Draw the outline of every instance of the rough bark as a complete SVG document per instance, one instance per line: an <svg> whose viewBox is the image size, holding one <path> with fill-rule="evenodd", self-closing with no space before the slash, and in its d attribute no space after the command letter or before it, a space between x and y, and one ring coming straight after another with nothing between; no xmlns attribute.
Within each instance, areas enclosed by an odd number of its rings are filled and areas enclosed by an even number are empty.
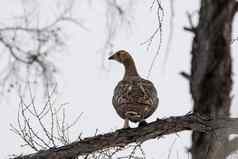
<svg viewBox="0 0 238 159"><path fill-rule="evenodd" d="M237 2L234 0L201 0L201 5L199 13L200 16L198 25L194 30L195 35L193 40L192 53L190 88L193 100L194 100L194 112L203 115L211 116L214 120L221 117L229 117L229 115L231 100L230 94L232 86L232 62L231 58L230 47L232 28L232 23L234 15L237 9ZM225 131L220 131L215 135L211 133L205 133L194 131L192 135L192 144L191 151L193 159L225 159L225 147L228 143L228 133Z"/></svg>
<svg viewBox="0 0 238 159"><path fill-rule="evenodd" d="M23 156L19 156L13 159L72 159L78 157L76 156L84 155L108 148L115 147L123 147L131 143L136 142L143 142L150 139L157 138L162 136L186 130L196 130L197 132L210 133L208 132L216 133L217 131L228 130L232 134L238 134L238 118L229 119L225 118L221 119L213 120L196 115L188 114L184 116L172 117L165 119L155 121L145 126L137 128L123 129L117 130L114 132L83 139L83 140L73 142L71 144L56 148L53 148L28 155Z"/></svg>

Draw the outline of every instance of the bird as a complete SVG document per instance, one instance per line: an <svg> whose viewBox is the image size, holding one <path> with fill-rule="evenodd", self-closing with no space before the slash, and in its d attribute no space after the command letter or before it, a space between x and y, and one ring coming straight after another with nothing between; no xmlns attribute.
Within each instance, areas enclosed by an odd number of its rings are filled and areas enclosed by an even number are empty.
<svg viewBox="0 0 238 159"><path fill-rule="evenodd" d="M142 126L148 123L144 120L149 117L154 113L158 106L159 100L156 89L153 83L150 81L141 77L138 72L133 58L127 51L123 50L119 50L108 58L110 60L114 60L124 65L125 72L123 77L121 81L119 81L114 90L112 100L112 104L116 111L119 116L124 119L124 123L123 128L130 128L129 121L131 122L138 123L139 121L139 126Z"/></svg>

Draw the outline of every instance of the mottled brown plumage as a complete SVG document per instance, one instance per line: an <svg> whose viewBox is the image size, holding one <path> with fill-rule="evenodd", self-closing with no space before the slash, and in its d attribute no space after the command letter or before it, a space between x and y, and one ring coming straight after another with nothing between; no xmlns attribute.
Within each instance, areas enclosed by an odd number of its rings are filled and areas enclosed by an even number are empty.
<svg viewBox="0 0 238 159"><path fill-rule="evenodd" d="M157 92L153 84L153 83L148 80L141 78L138 73L133 59L129 53L123 50L120 50L114 54L110 57L108 58L111 60L115 60L123 64L125 68L125 73L123 78L117 85L114 91L114 93L112 101L114 107L119 116L125 120L124 127L124 128L129 127L129 125L128 120L134 122L140 122L144 121L144 119L148 118L156 109L158 105L158 101Z"/></svg>

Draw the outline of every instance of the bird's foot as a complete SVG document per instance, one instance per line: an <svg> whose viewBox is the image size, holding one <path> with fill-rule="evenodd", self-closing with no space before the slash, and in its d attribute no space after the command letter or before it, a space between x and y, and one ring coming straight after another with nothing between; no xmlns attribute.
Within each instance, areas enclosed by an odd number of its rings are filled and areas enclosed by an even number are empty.
<svg viewBox="0 0 238 159"><path fill-rule="evenodd" d="M130 128L129 124L129 120L128 119L124 119L124 122L123 129L127 129Z"/></svg>
<svg viewBox="0 0 238 159"><path fill-rule="evenodd" d="M141 127L143 127L147 125L148 123L144 120L142 121L140 121L138 126Z"/></svg>
<svg viewBox="0 0 238 159"><path fill-rule="evenodd" d="M121 149L126 148L124 147L128 144L122 143L120 143L117 145L119 149Z"/></svg>

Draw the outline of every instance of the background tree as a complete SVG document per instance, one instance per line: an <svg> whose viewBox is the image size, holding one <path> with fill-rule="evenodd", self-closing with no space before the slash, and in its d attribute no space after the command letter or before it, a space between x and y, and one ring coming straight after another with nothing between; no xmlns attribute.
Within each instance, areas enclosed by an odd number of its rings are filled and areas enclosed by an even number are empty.
<svg viewBox="0 0 238 159"><path fill-rule="evenodd" d="M192 53L192 66L191 70L190 87L191 92L194 102L194 106L193 111L202 115L207 115L214 119L221 117L224 118L229 118L230 113L231 99L230 95L232 86L232 63L231 52L232 30L232 24L236 11L237 13L238 6L236 1L228 1L220 0L216 1L210 0L202 0L199 15L199 22L197 26L192 26L190 30L196 35L193 40ZM226 148L229 143L228 139L229 133L225 131L222 131L215 134L212 133L208 134L193 132L192 139L192 146L191 151L194 159L207 158L226 158L227 155Z"/></svg>

